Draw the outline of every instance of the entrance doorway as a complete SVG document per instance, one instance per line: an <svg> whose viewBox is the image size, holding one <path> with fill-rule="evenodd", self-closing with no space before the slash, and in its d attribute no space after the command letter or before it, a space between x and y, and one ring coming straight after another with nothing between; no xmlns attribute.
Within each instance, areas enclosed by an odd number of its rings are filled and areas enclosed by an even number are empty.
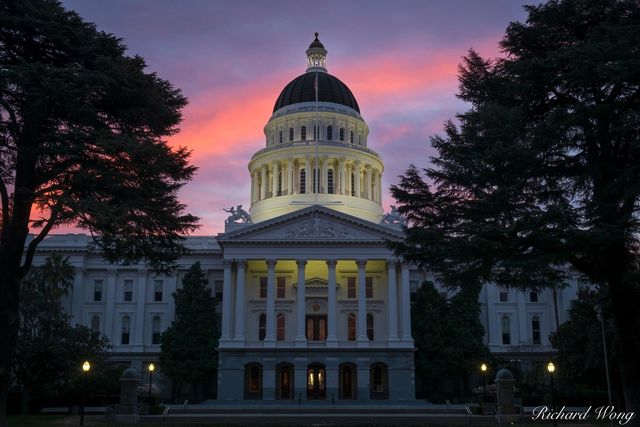
<svg viewBox="0 0 640 427"><path fill-rule="evenodd" d="M308 341L326 341L327 319L327 315L307 315L306 318L306 337Z"/></svg>
<svg viewBox="0 0 640 427"><path fill-rule="evenodd" d="M308 366L307 373L307 400L322 400L326 398L326 378L325 367L320 364L313 364Z"/></svg>
<svg viewBox="0 0 640 427"><path fill-rule="evenodd" d="M283 363L278 365L276 369L277 383L276 398L282 400L288 400L293 399L294 392L293 391L293 367L287 363Z"/></svg>
<svg viewBox="0 0 640 427"><path fill-rule="evenodd" d="M348 363L340 365L339 373L340 389L340 398L345 400L349 400L356 399L357 381L357 371L355 365Z"/></svg>

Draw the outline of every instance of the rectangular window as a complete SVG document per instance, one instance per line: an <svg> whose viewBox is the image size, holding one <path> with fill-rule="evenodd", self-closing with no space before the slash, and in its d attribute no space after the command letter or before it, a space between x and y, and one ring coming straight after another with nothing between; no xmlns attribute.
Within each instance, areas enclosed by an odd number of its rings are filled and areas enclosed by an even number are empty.
<svg viewBox="0 0 640 427"><path fill-rule="evenodd" d="M280 314L277 316L276 325L276 339L279 341L284 341L285 339L285 323L286 319L284 314Z"/></svg>
<svg viewBox="0 0 640 427"><path fill-rule="evenodd" d="M301 194L305 194L306 192L306 169L301 169L300 172L299 189L299 193Z"/></svg>
<svg viewBox="0 0 640 427"><path fill-rule="evenodd" d="M366 277L366 282L365 280L366 286L366 298L369 299L373 298L373 278L371 277Z"/></svg>
<svg viewBox="0 0 640 427"><path fill-rule="evenodd" d="M223 284L223 280L214 280L214 290L216 297L218 301L222 301L223 295L223 288L224 288Z"/></svg>
<svg viewBox="0 0 640 427"><path fill-rule="evenodd" d="M353 314L349 314L348 317L347 339L350 341L355 341L356 337L356 316Z"/></svg>
<svg viewBox="0 0 640 427"><path fill-rule="evenodd" d="M163 281L161 280L155 280L154 283L154 301L157 302L162 302L163 300Z"/></svg>
<svg viewBox="0 0 640 427"><path fill-rule="evenodd" d="M540 322L539 317L535 316L532 320L531 325L532 323L532 343L535 345L540 345L541 343L541 339Z"/></svg>
<svg viewBox="0 0 640 427"><path fill-rule="evenodd" d="M366 318L367 328L367 336L369 341L373 341L374 339L374 320L373 315L369 314L368 314Z"/></svg>
<svg viewBox="0 0 640 427"><path fill-rule="evenodd" d="M510 345L510 321L509 317L505 316L503 316L501 320L502 334L502 341L503 345Z"/></svg>
<svg viewBox="0 0 640 427"><path fill-rule="evenodd" d="M94 281L94 288L93 301L98 302L102 301L103 285L103 280L101 279L97 279L95 280Z"/></svg>
<svg viewBox="0 0 640 427"><path fill-rule="evenodd" d="M499 294L499 301L502 302L508 302L508 291L504 290L501 290Z"/></svg>
<svg viewBox="0 0 640 427"><path fill-rule="evenodd" d="M304 141L306 140L306 126L302 126L300 131L301 135L301 140Z"/></svg>
<svg viewBox="0 0 640 427"><path fill-rule="evenodd" d="M353 145L354 141L354 135L353 131L350 131L350 143L352 143Z"/></svg>
<svg viewBox="0 0 640 427"><path fill-rule="evenodd" d="M351 299L355 299L356 297L356 278L354 277L351 277L347 278L347 298Z"/></svg>
<svg viewBox="0 0 640 427"><path fill-rule="evenodd" d="M276 297L279 299L284 299L286 296L286 278L284 277L279 277L277 278L277 282Z"/></svg>
<svg viewBox="0 0 640 427"><path fill-rule="evenodd" d="M281 129L279 132L279 143L282 144L283 142L283 132Z"/></svg>
<svg viewBox="0 0 640 427"><path fill-rule="evenodd" d="M289 129L289 141L293 141L294 139L294 130L291 126Z"/></svg>
<svg viewBox="0 0 640 427"><path fill-rule="evenodd" d="M161 328L161 318L158 316L154 316L152 323L152 345L156 345L160 344Z"/></svg>
<svg viewBox="0 0 640 427"><path fill-rule="evenodd" d="M121 341L122 346L123 345L127 345L129 344L130 336L130 319L128 316L124 316L122 319Z"/></svg>
<svg viewBox="0 0 640 427"><path fill-rule="evenodd" d="M261 342L265 339L266 333L266 315L262 312L259 316L259 321L258 338Z"/></svg>
<svg viewBox="0 0 640 427"><path fill-rule="evenodd" d="M267 297L267 277L260 277L259 288L259 298L264 299L268 298Z"/></svg>
<svg viewBox="0 0 640 427"><path fill-rule="evenodd" d="M344 134L345 130L344 128L340 128L339 133L339 137L340 141L344 141L345 137L344 139L345 135Z"/></svg>
<svg viewBox="0 0 640 427"><path fill-rule="evenodd" d="M331 125L327 127L327 140L331 141L333 138L333 128Z"/></svg>
<svg viewBox="0 0 640 427"><path fill-rule="evenodd" d="M530 302L538 302L538 293L536 292L530 292Z"/></svg>
<svg viewBox="0 0 640 427"><path fill-rule="evenodd" d="M132 300L133 286L133 280L128 279L124 281L124 291L123 300L126 302L131 302Z"/></svg>

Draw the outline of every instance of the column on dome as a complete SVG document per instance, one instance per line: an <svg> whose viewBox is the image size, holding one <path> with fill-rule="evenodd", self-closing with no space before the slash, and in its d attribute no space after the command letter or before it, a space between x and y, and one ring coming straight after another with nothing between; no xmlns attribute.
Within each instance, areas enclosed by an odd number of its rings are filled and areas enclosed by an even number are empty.
<svg viewBox="0 0 640 427"><path fill-rule="evenodd" d="M236 260L236 296L235 300L236 304L235 311L235 328L234 341L244 342L244 325L245 315L244 311L245 307L245 272L246 262L243 258Z"/></svg>
<svg viewBox="0 0 640 427"><path fill-rule="evenodd" d="M305 267L308 261L304 260L297 260L297 285L296 308L297 312L296 323L296 336L295 340L296 346L306 346L305 323L306 308L305 281Z"/></svg>
<svg viewBox="0 0 640 427"><path fill-rule="evenodd" d="M342 195L346 194L346 187L345 183L346 179L346 165L345 158L341 157L338 164L339 166L339 188L337 192L336 190L336 193Z"/></svg>
<svg viewBox="0 0 640 427"><path fill-rule="evenodd" d="M354 174L353 179L355 179L355 196L358 197L362 197L361 188L361 162L360 160L356 160L354 170Z"/></svg>
<svg viewBox="0 0 640 427"><path fill-rule="evenodd" d="M305 193L308 194L312 193L313 173L312 158L307 156L306 160L305 169Z"/></svg>
<svg viewBox="0 0 640 427"><path fill-rule="evenodd" d="M264 200L266 197L266 192L267 174L266 165L261 165L260 168L261 179L260 184L260 200Z"/></svg>
<svg viewBox="0 0 640 427"><path fill-rule="evenodd" d="M398 340L397 315L398 317L397 308L397 294L396 271L396 260L388 260L387 265L388 281L387 279L388 293L387 303L388 309L387 308L388 324L388 340L389 342Z"/></svg>
<svg viewBox="0 0 640 427"><path fill-rule="evenodd" d="M294 194L294 183L293 185L294 177L294 161L292 158L288 158L287 161L287 194L290 195Z"/></svg>
<svg viewBox="0 0 640 427"><path fill-rule="evenodd" d="M321 159L321 177L320 181L321 183L321 187L319 192L327 194L328 192L328 180L329 160L326 156Z"/></svg>
<svg viewBox="0 0 640 427"><path fill-rule="evenodd" d="M266 332L264 342L265 347L275 347L275 268L277 261L272 259L266 260L267 268L267 290L266 313Z"/></svg>
<svg viewBox="0 0 640 427"><path fill-rule="evenodd" d="M401 301L402 323L402 341L412 341L411 332L410 307L410 292L409 269L407 264L401 264Z"/></svg>
<svg viewBox="0 0 640 427"><path fill-rule="evenodd" d="M336 322L337 318L336 309L336 270L337 260L326 260L328 271L328 300L327 323L327 346L333 346L337 345Z"/></svg>
<svg viewBox="0 0 640 427"><path fill-rule="evenodd" d="M368 338L366 332L366 283L365 268L368 260L357 260L356 262L358 269L358 281L357 285L358 299L357 337L358 346L368 346Z"/></svg>
<svg viewBox="0 0 640 427"><path fill-rule="evenodd" d="M378 171L378 203L382 203L382 172L380 171Z"/></svg>
<svg viewBox="0 0 640 427"><path fill-rule="evenodd" d="M231 328L233 305L231 275L232 260L228 259L223 259L223 290L222 313L222 321L220 342L225 342L231 340Z"/></svg>
<svg viewBox="0 0 640 427"><path fill-rule="evenodd" d="M373 197L371 189L372 185L372 169L371 165L367 164L365 167L366 178L365 185L365 198L373 201Z"/></svg>
<svg viewBox="0 0 640 427"><path fill-rule="evenodd" d="M271 197L275 197L279 195L278 192L278 185L279 167L279 163L275 161L272 165L272 188Z"/></svg>

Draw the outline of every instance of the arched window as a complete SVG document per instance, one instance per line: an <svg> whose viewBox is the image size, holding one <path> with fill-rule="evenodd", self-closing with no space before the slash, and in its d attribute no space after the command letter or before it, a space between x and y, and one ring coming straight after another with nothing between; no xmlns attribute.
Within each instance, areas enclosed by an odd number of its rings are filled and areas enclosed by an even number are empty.
<svg viewBox="0 0 640 427"><path fill-rule="evenodd" d="M356 315L352 313L351 312L348 316L347 325L347 339L350 341L355 341L356 339Z"/></svg>
<svg viewBox="0 0 640 427"><path fill-rule="evenodd" d="M377 363L370 366L370 397L373 401L373 399L388 399L388 370L386 365L382 363Z"/></svg>
<svg viewBox="0 0 640 427"><path fill-rule="evenodd" d="M540 319L538 316L534 316L531 321L532 337L532 343L535 345L540 345L541 343Z"/></svg>
<svg viewBox="0 0 640 427"><path fill-rule="evenodd" d="M351 176L351 195L353 196L357 195L355 193L355 175L352 171Z"/></svg>
<svg viewBox="0 0 640 427"><path fill-rule="evenodd" d="M334 180L333 169L328 169L327 172L327 183L328 187L327 189L327 193L332 194L334 193Z"/></svg>
<svg viewBox="0 0 640 427"><path fill-rule="evenodd" d="M306 140L306 126L302 126L300 131L301 133L301 140L304 141Z"/></svg>
<svg viewBox="0 0 640 427"><path fill-rule="evenodd" d="M262 366L257 363L250 363L245 366L245 376L244 399L262 399Z"/></svg>
<svg viewBox="0 0 640 427"><path fill-rule="evenodd" d="M130 317L125 315L122 319L121 340L121 344L124 345L128 345L130 340Z"/></svg>
<svg viewBox="0 0 640 427"><path fill-rule="evenodd" d="M276 322L276 339L279 341L284 341L285 339L285 332L286 318L284 313L280 313L277 317Z"/></svg>
<svg viewBox="0 0 640 427"><path fill-rule="evenodd" d="M283 142L283 132L281 129L279 132L279 143L282 144Z"/></svg>
<svg viewBox="0 0 640 427"><path fill-rule="evenodd" d="M509 345L511 341L510 338L510 320L508 316L504 316L501 318L502 336L502 343L505 345Z"/></svg>
<svg viewBox="0 0 640 427"><path fill-rule="evenodd" d="M276 399L286 400L294 398L294 367L288 363L284 362L276 365Z"/></svg>
<svg viewBox="0 0 640 427"><path fill-rule="evenodd" d="M354 141L354 132L352 131L350 131L350 143L352 143L353 145Z"/></svg>
<svg viewBox="0 0 640 427"><path fill-rule="evenodd" d="M333 128L330 124L327 128L327 140L331 141L333 138Z"/></svg>
<svg viewBox="0 0 640 427"><path fill-rule="evenodd" d="M161 328L161 320L160 316L155 316L153 317L152 326L152 345L156 345L160 344Z"/></svg>
<svg viewBox="0 0 640 427"><path fill-rule="evenodd" d="M357 399L357 368L354 364L350 363L344 363L339 366L339 398L345 400Z"/></svg>
<svg viewBox="0 0 640 427"><path fill-rule="evenodd" d="M374 319L373 315L369 313L366 317L367 331L367 336L369 341L373 341L374 339Z"/></svg>
<svg viewBox="0 0 640 427"><path fill-rule="evenodd" d="M94 315L92 318L91 323L91 331L94 333L99 333L100 331L100 318L98 315Z"/></svg>
<svg viewBox="0 0 640 427"><path fill-rule="evenodd" d="M306 168L305 170L304 168L300 170L299 189L299 194L305 194L306 192Z"/></svg>
<svg viewBox="0 0 640 427"><path fill-rule="evenodd" d="M265 339L266 333L266 314L262 312L259 316L258 338L261 342Z"/></svg>

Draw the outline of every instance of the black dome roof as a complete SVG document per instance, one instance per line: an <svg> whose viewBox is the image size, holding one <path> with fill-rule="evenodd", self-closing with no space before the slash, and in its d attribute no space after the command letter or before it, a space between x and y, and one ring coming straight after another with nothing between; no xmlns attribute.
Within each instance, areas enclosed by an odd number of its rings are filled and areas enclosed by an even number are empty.
<svg viewBox="0 0 640 427"><path fill-rule="evenodd" d="M308 72L299 76L292 81L283 89L276 102L273 111L289 105L305 102L315 102L315 96L314 82L316 74L318 77L318 101L340 104L351 108L360 112L358 104L354 96L348 87L341 81L337 78L325 72Z"/></svg>

